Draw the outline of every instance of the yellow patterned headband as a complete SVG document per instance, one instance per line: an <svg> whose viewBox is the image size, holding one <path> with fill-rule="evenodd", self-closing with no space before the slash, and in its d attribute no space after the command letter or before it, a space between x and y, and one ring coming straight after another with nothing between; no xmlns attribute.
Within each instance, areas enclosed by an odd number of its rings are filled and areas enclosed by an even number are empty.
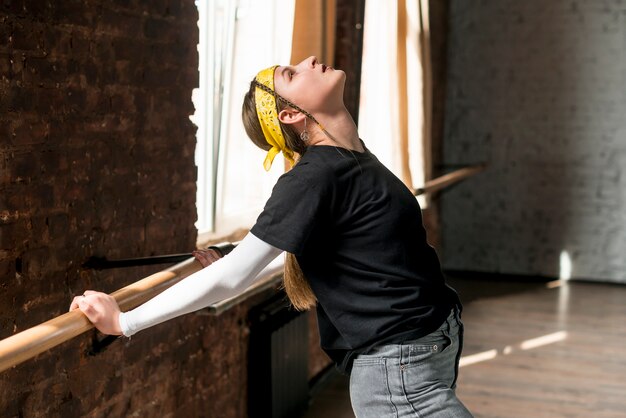
<svg viewBox="0 0 626 418"><path fill-rule="evenodd" d="M293 151L287 148L283 134L279 123L277 106L274 89L274 75L275 69L279 66L273 66L259 72L255 79L257 83L267 87L273 94L257 85L255 92L255 102L257 114L262 130L267 142L271 145L263 164L265 170L269 171L276 155L282 151L286 159L293 164L294 160Z"/></svg>

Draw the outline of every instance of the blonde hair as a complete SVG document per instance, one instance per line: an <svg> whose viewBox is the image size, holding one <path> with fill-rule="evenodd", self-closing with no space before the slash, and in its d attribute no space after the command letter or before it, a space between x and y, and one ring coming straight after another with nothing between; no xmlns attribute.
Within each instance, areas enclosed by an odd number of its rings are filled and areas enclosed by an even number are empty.
<svg viewBox="0 0 626 418"><path fill-rule="evenodd" d="M317 299L312 290L309 283L300 267L295 255L291 253L286 254L284 269L284 278L283 283L285 291L291 303L297 311L306 311L316 306Z"/></svg>
<svg viewBox="0 0 626 418"><path fill-rule="evenodd" d="M316 305L317 299L312 290L294 254L287 252L285 260L283 280L283 286L288 297L295 309L301 311L308 310ZM255 98L256 82L252 81L248 92L245 96L242 108L242 120L247 134L254 144L266 151L270 149L271 145L267 143L257 116ZM298 155L302 155L306 150L307 146L296 131L292 126L280 123L281 129L285 138L285 142L287 147ZM278 111L285 107L285 103L281 100L277 100Z"/></svg>

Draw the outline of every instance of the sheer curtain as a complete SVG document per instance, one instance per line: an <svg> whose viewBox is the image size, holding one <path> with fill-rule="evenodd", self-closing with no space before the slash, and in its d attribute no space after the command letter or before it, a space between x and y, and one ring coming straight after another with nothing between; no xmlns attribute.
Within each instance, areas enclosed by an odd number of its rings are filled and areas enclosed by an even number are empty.
<svg viewBox="0 0 626 418"><path fill-rule="evenodd" d="M267 200L283 166L281 157L277 157L271 171L267 174L262 166L265 153L252 144L246 135L241 119L241 106L251 81L258 71L275 64L290 63L295 0L213 0L208 2L199 1L201 41L199 47L201 67L201 86L197 95L195 120L198 125L198 146L196 156L198 168L198 228L200 233L226 234L237 228L251 227ZM203 24L203 8L213 11L204 13L206 19Z"/></svg>
<svg viewBox="0 0 626 418"><path fill-rule="evenodd" d="M373 153L410 188L420 187L430 176L430 135L431 101L430 58L428 24L428 2L417 0L400 0L391 2L366 1L365 12L363 56L359 116L359 133ZM422 206L427 203L422 199Z"/></svg>

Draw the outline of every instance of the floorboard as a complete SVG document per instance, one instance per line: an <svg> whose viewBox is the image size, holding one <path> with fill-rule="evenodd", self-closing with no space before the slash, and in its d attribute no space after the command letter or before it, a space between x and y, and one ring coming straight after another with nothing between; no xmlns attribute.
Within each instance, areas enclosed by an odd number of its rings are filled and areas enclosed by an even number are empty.
<svg viewBox="0 0 626 418"><path fill-rule="evenodd" d="M449 280L459 292L464 302L465 345L457 392L459 397L477 418L626 418L626 286L583 282L542 282L483 280L466 277ZM323 387L315 393L305 418L354 418L350 407L347 378L337 374L327 379Z"/></svg>

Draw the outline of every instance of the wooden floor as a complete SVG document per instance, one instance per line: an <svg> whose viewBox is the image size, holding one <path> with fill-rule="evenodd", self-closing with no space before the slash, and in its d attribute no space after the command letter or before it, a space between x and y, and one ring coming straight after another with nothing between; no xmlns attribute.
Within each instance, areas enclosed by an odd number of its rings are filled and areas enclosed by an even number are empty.
<svg viewBox="0 0 626 418"><path fill-rule="evenodd" d="M561 283L497 281L482 281L467 278L449 281L459 291L464 302L465 344L457 392L459 397L477 418L528 418L559 417L610 418L626 417L626 286L575 282ZM310 408L304 418L354 418L349 402L347 378L333 373L313 396Z"/></svg>

